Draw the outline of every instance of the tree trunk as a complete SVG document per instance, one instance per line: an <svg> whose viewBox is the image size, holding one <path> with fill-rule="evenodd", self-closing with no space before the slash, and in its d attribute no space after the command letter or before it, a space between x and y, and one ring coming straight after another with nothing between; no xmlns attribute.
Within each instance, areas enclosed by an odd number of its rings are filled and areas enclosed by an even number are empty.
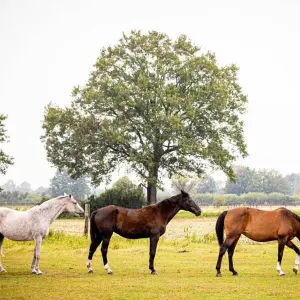
<svg viewBox="0 0 300 300"><path fill-rule="evenodd" d="M150 204L156 204L157 200L157 190L156 185L150 182L148 182L147 189L147 202L148 206Z"/></svg>

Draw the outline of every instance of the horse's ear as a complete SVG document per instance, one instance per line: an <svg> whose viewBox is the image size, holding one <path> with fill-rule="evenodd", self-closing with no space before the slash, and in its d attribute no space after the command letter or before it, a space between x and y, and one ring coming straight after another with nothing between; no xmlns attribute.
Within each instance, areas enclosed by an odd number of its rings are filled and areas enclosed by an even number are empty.
<svg viewBox="0 0 300 300"><path fill-rule="evenodd" d="M73 197L71 196L73 195L69 194L69 198Z"/></svg>
<svg viewBox="0 0 300 300"><path fill-rule="evenodd" d="M69 196L65 193L64 191L64 196Z"/></svg>
<svg viewBox="0 0 300 300"><path fill-rule="evenodd" d="M182 197L188 197L189 195L189 194L182 190L181 189L181 193Z"/></svg>

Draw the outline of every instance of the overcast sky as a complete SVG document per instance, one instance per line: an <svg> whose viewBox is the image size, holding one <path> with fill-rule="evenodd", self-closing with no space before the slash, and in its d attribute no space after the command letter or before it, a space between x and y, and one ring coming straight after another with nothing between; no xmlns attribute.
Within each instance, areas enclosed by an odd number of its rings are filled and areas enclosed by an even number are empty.
<svg viewBox="0 0 300 300"><path fill-rule="evenodd" d="M0 0L0 112L8 115L6 126L11 141L5 147L6 152L14 157L15 163L4 176L0 175L0 185L11 178L19 184L25 179L35 188L41 185L47 186L55 171L46 160L46 153L40 139L42 132L41 125L45 106L50 102L56 103L62 106L70 103L72 86L85 83L101 48L117 43L123 31L127 33L133 29L161 31L174 38L184 33L196 44L204 50L210 50L215 52L220 65L233 63L240 67L239 76L241 85L249 100L248 111L245 117L245 136L248 146L249 157L238 162L251 167L276 169L285 174L291 172L300 172L299 156L300 152L300 144L298 135L300 119L299 82L300 54L300 1L284 0L280 1L270 0L243 1L237 0L152 1L114 1L60 0L54 1Z"/></svg>

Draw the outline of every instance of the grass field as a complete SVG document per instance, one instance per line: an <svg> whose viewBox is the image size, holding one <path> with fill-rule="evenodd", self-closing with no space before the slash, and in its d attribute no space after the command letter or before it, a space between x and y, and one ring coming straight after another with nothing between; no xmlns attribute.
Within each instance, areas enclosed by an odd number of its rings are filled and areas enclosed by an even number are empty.
<svg viewBox="0 0 300 300"><path fill-rule="evenodd" d="M289 248L285 250L282 267L287 276L279 277L276 272L277 250L277 243L254 244L238 243L234 259L235 267L240 276L233 277L228 270L228 258L224 256L223 273L223 278L216 278L215 266L218 253L218 246L213 234L206 234L201 237L194 235L192 227L190 232L186 232L184 238L172 238L162 239L159 243L155 263L159 276L153 276L149 274L148 265L149 240L127 240L114 235L112 239L108 255L110 266L114 270L114 275L108 275L104 270L100 253L96 252L93 261L94 274L88 274L85 265L89 245L89 241L86 237L71 236L60 233L53 233L43 242L40 266L44 274L40 276L31 274L30 266L32 258L33 242L15 242L4 240L4 252L7 256L1 260L8 273L0 273L0 299L173 299L300 299L300 276L295 276L292 270L294 265L295 255ZM185 219L172 220L173 226L181 226Z"/></svg>

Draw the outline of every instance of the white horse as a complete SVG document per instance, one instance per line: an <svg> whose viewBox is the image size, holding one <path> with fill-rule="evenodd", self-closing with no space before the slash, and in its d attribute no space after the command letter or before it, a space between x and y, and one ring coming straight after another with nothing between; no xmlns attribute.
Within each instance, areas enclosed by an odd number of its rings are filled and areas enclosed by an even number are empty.
<svg viewBox="0 0 300 300"><path fill-rule="evenodd" d="M63 195L49 200L26 211L18 211L7 208L0 208L0 255L4 256L2 252L2 246L4 238L16 241L27 241L34 240L35 242L34 254L31 268L33 273L40 275L42 273L39 267L40 252L42 241L48 234L50 225L61 213L66 212L79 216L84 215L84 210L71 195ZM7 272L3 267L0 258L0 272Z"/></svg>

